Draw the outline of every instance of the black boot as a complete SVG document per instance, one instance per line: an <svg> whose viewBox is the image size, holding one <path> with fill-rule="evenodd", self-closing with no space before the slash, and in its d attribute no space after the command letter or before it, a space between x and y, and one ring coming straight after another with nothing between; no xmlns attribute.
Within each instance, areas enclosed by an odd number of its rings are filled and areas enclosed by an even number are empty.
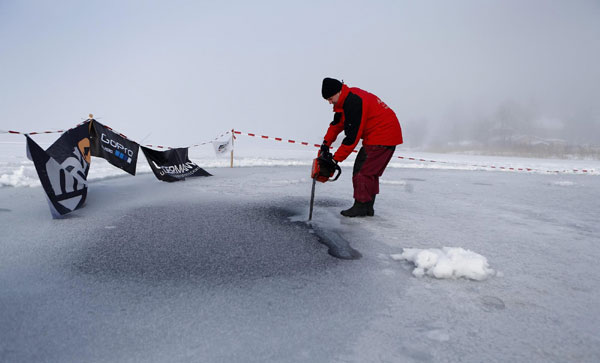
<svg viewBox="0 0 600 363"><path fill-rule="evenodd" d="M372 210L372 204L370 210L370 203L372 202L366 202L362 203L355 200L354 205L350 208L346 210L341 211L341 215L348 217L359 217L373 215L368 213Z"/></svg>
<svg viewBox="0 0 600 363"><path fill-rule="evenodd" d="M370 202L366 202L368 203L368 207L367 216L374 216L374 208L375 196L373 196L373 198Z"/></svg>

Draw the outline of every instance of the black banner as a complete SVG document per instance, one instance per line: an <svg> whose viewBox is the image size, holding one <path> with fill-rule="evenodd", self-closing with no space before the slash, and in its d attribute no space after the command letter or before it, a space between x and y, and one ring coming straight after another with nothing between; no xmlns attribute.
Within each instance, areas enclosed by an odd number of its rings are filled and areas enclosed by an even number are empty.
<svg viewBox="0 0 600 363"><path fill-rule="evenodd" d="M109 163L123 170L132 175L135 175L137 159L139 150L139 145L135 142L129 140L111 130L95 120L91 120L90 138L91 148L91 155L106 159Z"/></svg>
<svg viewBox="0 0 600 363"><path fill-rule="evenodd" d="M186 177L207 176L212 176L210 174L188 159L188 148L179 148L162 151L157 151L140 146L149 163L156 177L160 180L170 182L185 180Z"/></svg>
<svg viewBox="0 0 600 363"><path fill-rule="evenodd" d="M87 195L87 177L90 166L91 157L90 152L89 121L64 133L45 151L27 135L27 156L34 164L44 190L47 196L52 216L56 218L71 212L83 206Z"/></svg>

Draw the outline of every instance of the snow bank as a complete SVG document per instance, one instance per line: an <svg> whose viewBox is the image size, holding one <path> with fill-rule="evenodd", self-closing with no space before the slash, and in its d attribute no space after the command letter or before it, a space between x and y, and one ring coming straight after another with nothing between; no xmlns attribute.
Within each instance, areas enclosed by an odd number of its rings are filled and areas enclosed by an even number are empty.
<svg viewBox="0 0 600 363"><path fill-rule="evenodd" d="M0 187L8 186L17 187L32 187L41 185L41 184L34 168L21 165L9 171L7 169L6 173L0 173Z"/></svg>
<svg viewBox="0 0 600 363"><path fill-rule="evenodd" d="M426 274L433 277L441 279L448 278L458 278L463 277L474 280L484 280L495 274L495 271L489 267L487 260L484 256L462 248L443 247L442 249L423 249L405 248L401 254L394 254L390 256L395 260L405 260L414 263L415 267L412 274L420 278Z"/></svg>
<svg viewBox="0 0 600 363"><path fill-rule="evenodd" d="M0 163L0 187L32 187L41 185L34 166L32 162L28 161L24 161L20 164L12 163ZM310 167L313 161L286 159L252 158L236 158L235 167L277 166L305 166ZM111 165L103 159L99 158L93 158L88 177L88 181L107 179L129 175L122 170ZM230 160L214 159L193 159L193 161L203 168L230 168ZM138 162L136 174L146 173L150 173L151 169L143 158Z"/></svg>
<svg viewBox="0 0 600 363"><path fill-rule="evenodd" d="M509 171L509 169L490 168L484 165L491 165L518 168L531 168L535 170L526 172L548 174L547 170L561 170L565 174L581 174L581 170L587 170L586 175L600 175L600 160L562 160L507 157L421 153L412 152L408 155L399 150L390 163L388 168L435 169L485 171ZM245 167L270 166L274 167L305 166L309 170L316 153L316 149L283 144L271 146L258 140L253 147L245 147L243 142L236 141L236 148L234 162L234 167ZM40 185L33 163L26 158L24 137L19 142L2 141L0 136L0 187L31 187ZM189 149L189 159L203 168L228 168L230 164L229 154L222 157L216 157L212 147L194 147ZM94 156L87 180L107 179L120 176L127 176L125 172L111 165L103 159ZM36 142L45 149L51 145L58 135L37 135ZM140 156L137 167L138 173L150 173L151 169L144 158ZM381 184L411 187L405 180L388 180L382 179ZM342 166L350 170L356 155L351 155ZM575 183L562 181L555 184L559 186L571 186ZM413 156L412 160L406 159L407 156ZM405 157L402 161L399 156Z"/></svg>

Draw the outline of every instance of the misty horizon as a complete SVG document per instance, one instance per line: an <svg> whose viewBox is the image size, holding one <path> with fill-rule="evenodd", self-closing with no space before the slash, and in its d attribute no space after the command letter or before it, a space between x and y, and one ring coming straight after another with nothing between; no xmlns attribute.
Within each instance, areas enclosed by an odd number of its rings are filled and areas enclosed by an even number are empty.
<svg viewBox="0 0 600 363"><path fill-rule="evenodd" d="M440 148L459 144L485 148L497 142L558 140L569 145L599 145L600 119L600 2L589 0L551 3L546 1L462 1L450 2L375 1L368 4L356 1L282 3L273 1L208 3L191 1L139 2L3 1L0 5L0 40L4 46L0 56L0 129L33 130L70 127L92 112L99 120L138 140L153 144L191 144L209 139L231 128L320 142L333 116L330 106L319 95L322 77L333 77L377 95L396 112L404 131L405 148Z"/></svg>

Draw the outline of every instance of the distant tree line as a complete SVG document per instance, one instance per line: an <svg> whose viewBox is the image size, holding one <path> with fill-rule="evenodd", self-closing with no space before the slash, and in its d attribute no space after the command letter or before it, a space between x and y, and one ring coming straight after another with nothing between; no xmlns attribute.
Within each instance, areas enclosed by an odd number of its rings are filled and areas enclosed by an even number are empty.
<svg viewBox="0 0 600 363"><path fill-rule="evenodd" d="M507 101L498 107L493 114L481 117L454 117L448 120L434 125L424 119L412 120L403 124L406 146L429 151L442 152L466 152L499 155L525 156L549 158L589 158L600 159L600 120L590 120L583 116L561 121L544 119L535 109L513 101Z"/></svg>

